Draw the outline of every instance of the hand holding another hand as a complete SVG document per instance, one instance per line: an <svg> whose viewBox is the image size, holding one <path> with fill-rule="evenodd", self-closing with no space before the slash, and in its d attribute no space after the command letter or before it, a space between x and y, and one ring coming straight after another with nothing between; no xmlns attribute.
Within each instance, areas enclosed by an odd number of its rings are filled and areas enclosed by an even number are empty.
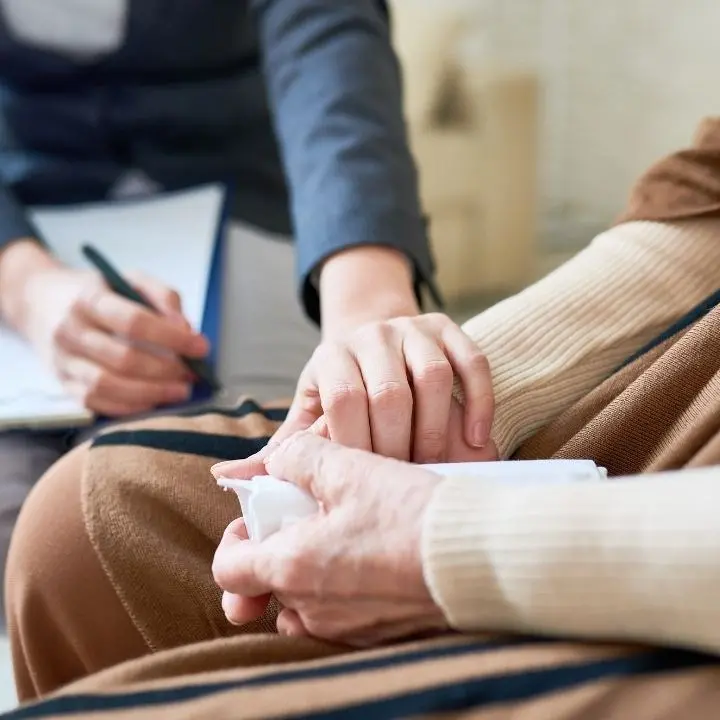
<svg viewBox="0 0 720 720"><path fill-rule="evenodd" d="M311 428L321 419L327 434L334 442L398 459L422 463L495 459L495 450L490 437L494 409L492 381L487 360L477 347L449 317L439 314L427 314L367 323L341 336L322 342L303 371L287 418L270 443L270 448L297 432ZM263 473L262 459L266 450L257 456L238 462L249 476ZM452 398L454 374L460 377L465 395L465 408Z"/></svg>

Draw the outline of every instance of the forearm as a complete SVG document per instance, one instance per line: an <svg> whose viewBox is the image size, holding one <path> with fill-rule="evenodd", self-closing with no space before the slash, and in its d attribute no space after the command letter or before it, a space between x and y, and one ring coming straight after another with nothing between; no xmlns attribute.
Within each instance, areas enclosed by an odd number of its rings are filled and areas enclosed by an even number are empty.
<svg viewBox="0 0 720 720"><path fill-rule="evenodd" d="M408 258L416 284L432 284L433 265L419 198L415 165L409 149L402 110L402 91L399 67L391 46L389 27L383 10L385 3L375 0L340 2L333 0L252 0L262 42L265 72L286 174L292 191L292 207L298 255L298 272L303 302L310 317L319 321L320 303L313 276L324 262L351 249L381 246L395 250Z"/></svg>
<svg viewBox="0 0 720 720"><path fill-rule="evenodd" d="M508 457L521 442L554 419L603 380L619 364L720 286L717 269L720 265L720 219L705 219L674 224L656 223L630 223L616 227L599 236L587 249L544 279L519 294L499 304L466 323L464 329L489 358L496 397L496 413L493 434L502 456ZM462 390L458 387L455 392L462 400Z"/></svg>
<svg viewBox="0 0 720 720"><path fill-rule="evenodd" d="M462 630L497 630L674 644L720 652L720 525L717 521L717 508L720 501L720 468L712 467L596 483L523 486L464 478L447 479L437 490L425 519L423 547L425 575L434 597L453 626Z"/></svg>
<svg viewBox="0 0 720 720"><path fill-rule="evenodd" d="M330 337L367 322L417 314L420 310L414 293L412 270L408 259L401 253L392 249L372 246L364 246L346 250L330 258L323 264L319 279L320 283L321 312L323 336Z"/></svg>

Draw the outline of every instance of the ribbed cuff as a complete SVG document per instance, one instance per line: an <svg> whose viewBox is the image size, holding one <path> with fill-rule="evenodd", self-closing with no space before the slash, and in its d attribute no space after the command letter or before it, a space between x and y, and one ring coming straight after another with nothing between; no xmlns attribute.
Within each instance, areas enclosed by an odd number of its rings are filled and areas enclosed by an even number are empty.
<svg viewBox="0 0 720 720"><path fill-rule="evenodd" d="M541 281L465 323L464 329L488 357L492 371L497 407L493 435L502 457L509 457L520 444L599 384L614 368L718 287L717 269L720 265L720 220L712 218L672 224L636 222L618 226L597 237L589 247ZM462 388L456 384L455 396L463 402Z"/></svg>
<svg viewBox="0 0 720 720"><path fill-rule="evenodd" d="M515 624L511 609L506 602L492 563L491 550L493 531L497 527L499 505L497 493L502 493L502 487L497 481L458 476L447 479L436 488L424 519L422 543L423 570L427 586L436 604L440 607L451 626L460 630L481 629L485 630L509 628Z"/></svg>
<svg viewBox="0 0 720 720"><path fill-rule="evenodd" d="M459 477L447 478L436 490L424 519L422 551L425 580L435 601L453 627L460 630L495 630L668 643L705 648L720 648L720 529L715 514L720 495L720 468L714 467L597 483L519 485Z"/></svg>

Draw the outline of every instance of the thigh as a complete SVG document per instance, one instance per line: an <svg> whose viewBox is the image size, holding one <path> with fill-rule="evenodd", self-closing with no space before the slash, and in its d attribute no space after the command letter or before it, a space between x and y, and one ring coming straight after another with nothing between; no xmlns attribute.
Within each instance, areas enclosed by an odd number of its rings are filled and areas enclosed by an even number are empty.
<svg viewBox="0 0 720 720"><path fill-rule="evenodd" d="M232 391L263 401L292 396L299 374L319 341L319 331L303 314L296 285L293 243L243 224L232 224L224 245L222 323L219 351L219 374L225 386Z"/></svg>

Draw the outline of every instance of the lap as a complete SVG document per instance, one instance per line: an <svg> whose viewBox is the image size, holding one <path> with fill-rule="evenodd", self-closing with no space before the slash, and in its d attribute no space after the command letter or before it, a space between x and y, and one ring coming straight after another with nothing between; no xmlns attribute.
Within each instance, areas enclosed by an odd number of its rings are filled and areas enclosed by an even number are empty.
<svg viewBox="0 0 720 720"><path fill-rule="evenodd" d="M13 530L22 506L33 487L45 472L72 446L73 434L66 432L40 432L19 431L0 433L0 578L4 577L5 564ZM0 608L0 618L4 618L3 608Z"/></svg>
<svg viewBox="0 0 720 720"><path fill-rule="evenodd" d="M267 717L468 717L498 720L512 717L521 720L583 720L590 718L649 720L674 720L681 717L708 720L715 717L720 696L720 671L712 659L684 652L537 640L458 636L402 644L378 650L351 652L310 640L252 636L199 644L124 664L72 685L34 707L32 717L62 717L71 707L78 720L107 716L120 720L133 717L188 719L198 717L234 718Z"/></svg>
<svg viewBox="0 0 720 720"><path fill-rule="evenodd" d="M263 446L276 427L281 416L248 402L234 411L210 412L196 417L159 417L106 431L83 453L82 476L78 491L82 498L84 530L124 610L153 651L192 653L193 643L211 638L222 644L232 635L272 630L272 614L255 627L233 628L226 624L220 605L220 593L213 582L210 569L215 547L226 524L240 513L235 496L218 491L208 470L215 461L246 456ZM717 402L720 393L708 392L717 381L717 315L713 315L683 336L619 373L540 435L544 450L531 441L521 452L538 457L552 455L601 458L617 473L665 467L696 463L717 434ZM475 659L491 675L503 674L508 656L480 652ZM716 688L717 677L693 676L688 703L695 702L693 693ZM604 679L593 691L604 697L621 697L625 685ZM568 645L585 658L600 650L598 645L575 643ZM648 702L644 711L647 717L677 717ZM660 685L685 688L684 679L668 681L665 675L657 680ZM623 716L644 717L634 709L636 700L626 699L623 706L631 709ZM611 451L624 442L634 448L632 456ZM556 644L546 644L543 654L552 663ZM660 426L673 428L659 437L646 429ZM701 435L693 431L692 418L703 418ZM176 666L180 686L187 681L182 667ZM152 658L144 660L143 668L153 668ZM668 407L675 414L668 426ZM383 674L383 692L390 692ZM551 717L584 717L559 714ZM662 392L667 402L657 401ZM692 657L681 653L671 658ZM686 382L676 382L682 374Z"/></svg>
<svg viewBox="0 0 720 720"><path fill-rule="evenodd" d="M158 417L111 428L65 457L42 478L23 510L10 553L8 599L11 637L20 692L24 698L40 695L66 682L132 657L213 638L251 632L274 632L277 608L274 602L263 619L239 628L229 624L222 613L220 592L211 575L212 558L225 526L241 513L235 495L218 489L210 474L210 466L219 460L246 456L264 445L284 414L248 402L232 410L220 410L190 417ZM56 647L57 655L50 656L45 648Z"/></svg>

